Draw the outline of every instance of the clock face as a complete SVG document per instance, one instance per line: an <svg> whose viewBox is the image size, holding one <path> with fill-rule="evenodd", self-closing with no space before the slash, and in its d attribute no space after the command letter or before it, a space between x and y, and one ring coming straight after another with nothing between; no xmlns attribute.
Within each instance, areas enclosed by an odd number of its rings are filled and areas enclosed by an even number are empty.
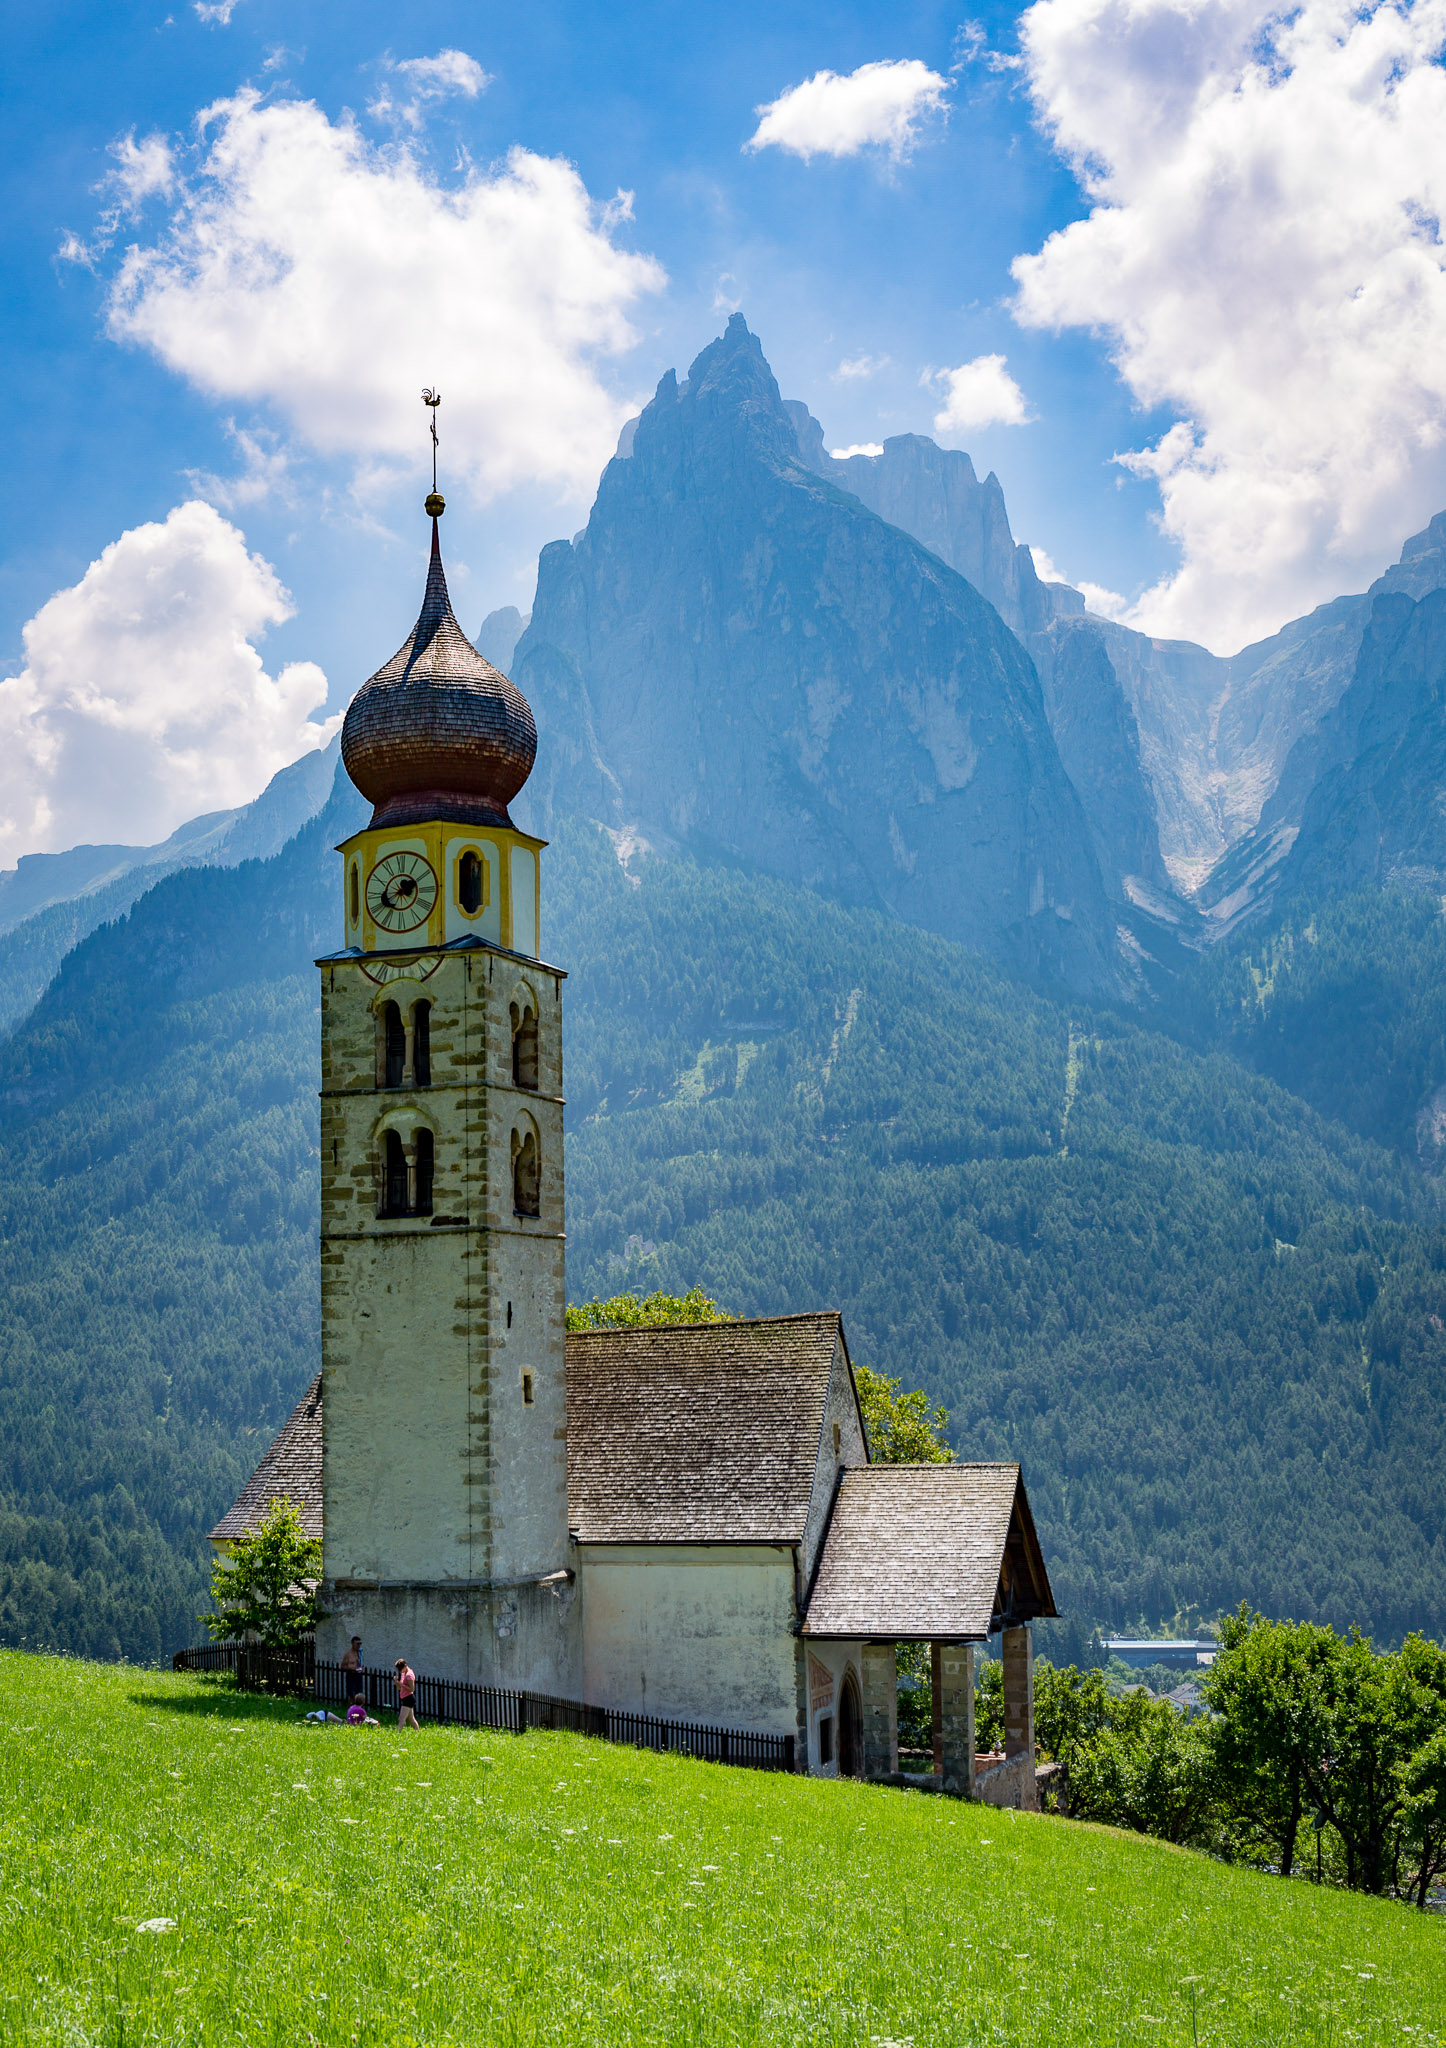
<svg viewBox="0 0 1446 2048"><path fill-rule="evenodd" d="M433 908L438 894L437 877L424 856L411 851L398 851L387 855L371 870L366 887L367 908L375 923L387 932L406 932L425 924Z"/></svg>

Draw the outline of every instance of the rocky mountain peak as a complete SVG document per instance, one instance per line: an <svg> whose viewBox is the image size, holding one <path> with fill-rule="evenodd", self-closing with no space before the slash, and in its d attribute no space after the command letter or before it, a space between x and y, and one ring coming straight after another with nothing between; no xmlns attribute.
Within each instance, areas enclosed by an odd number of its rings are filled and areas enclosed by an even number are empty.
<svg viewBox="0 0 1446 2048"><path fill-rule="evenodd" d="M993 607L945 560L862 502L846 480L804 461L793 419L755 337L738 315L679 380L666 375L632 431L630 449L607 465L584 533L543 551L534 616L515 653L513 675L536 705L541 731L539 824L562 804L630 837L733 859L882 909L1081 987L1117 990L1123 983L1114 919L1080 802L1059 757L1032 662ZM937 451L966 488L982 492L969 463Z"/></svg>

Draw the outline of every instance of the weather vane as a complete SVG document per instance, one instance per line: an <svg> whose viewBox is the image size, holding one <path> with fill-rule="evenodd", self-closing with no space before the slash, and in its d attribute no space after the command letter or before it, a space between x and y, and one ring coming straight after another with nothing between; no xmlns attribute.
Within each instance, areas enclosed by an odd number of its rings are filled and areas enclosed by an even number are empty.
<svg viewBox="0 0 1446 2048"><path fill-rule="evenodd" d="M437 487L438 438L436 410L441 402L441 393L432 387L427 387L422 394L422 401L430 410L430 432L432 445L433 483L432 491L426 500L425 509L434 519L445 510L445 502Z"/></svg>

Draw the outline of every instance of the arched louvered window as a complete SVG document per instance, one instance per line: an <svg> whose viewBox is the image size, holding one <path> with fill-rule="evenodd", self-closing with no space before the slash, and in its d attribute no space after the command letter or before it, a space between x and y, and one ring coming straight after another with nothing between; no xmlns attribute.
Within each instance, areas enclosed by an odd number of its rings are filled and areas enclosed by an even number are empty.
<svg viewBox="0 0 1446 2048"><path fill-rule="evenodd" d="M430 1087L431 1083L430 1040L430 1020L431 1004L427 1001L418 1001L413 1010L413 1068L415 1085L419 1087Z"/></svg>
<svg viewBox="0 0 1446 2048"><path fill-rule="evenodd" d="M406 1156L401 1137L394 1129L384 1133L382 1163L382 1196L381 1213L385 1216L405 1216L408 1212L408 1170Z"/></svg>
<svg viewBox="0 0 1446 2048"><path fill-rule="evenodd" d="M477 851L469 850L462 854L458 864L458 898L460 906L466 915L475 916L482 909L485 899L484 866Z"/></svg>
<svg viewBox="0 0 1446 2048"><path fill-rule="evenodd" d="M384 1086L390 1089L399 1088L403 1085L406 1060L406 1033L400 1009L396 1001L388 1001L382 1007L381 1018L384 1058Z"/></svg>
<svg viewBox="0 0 1446 2048"><path fill-rule="evenodd" d="M526 1217L540 1216L540 1162L536 1137L530 1129L525 1134L514 1131L512 1140L513 1166L514 1213Z"/></svg>
<svg viewBox="0 0 1446 2048"><path fill-rule="evenodd" d="M428 1217L433 1211L434 1141L432 1131L420 1127L414 1135L414 1162L415 1190L414 1213Z"/></svg>
<svg viewBox="0 0 1446 2048"><path fill-rule="evenodd" d="M514 1085L533 1090L539 1088L539 1052L537 1016L530 1004L520 1005L516 1001L509 1006L512 1029L512 1074Z"/></svg>

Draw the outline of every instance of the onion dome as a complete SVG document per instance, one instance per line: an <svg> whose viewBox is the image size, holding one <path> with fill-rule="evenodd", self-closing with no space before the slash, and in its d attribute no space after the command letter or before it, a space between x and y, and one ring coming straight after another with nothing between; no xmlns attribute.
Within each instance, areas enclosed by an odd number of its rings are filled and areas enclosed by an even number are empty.
<svg viewBox="0 0 1446 2048"><path fill-rule="evenodd" d="M525 783L534 762L538 734L523 693L472 646L453 615L442 564L437 517L444 505L435 492L426 503L434 518L431 555L421 616L406 643L355 695L344 718L341 757L354 785L374 804L372 827L399 826L438 819L482 826L511 827L507 806Z"/></svg>

